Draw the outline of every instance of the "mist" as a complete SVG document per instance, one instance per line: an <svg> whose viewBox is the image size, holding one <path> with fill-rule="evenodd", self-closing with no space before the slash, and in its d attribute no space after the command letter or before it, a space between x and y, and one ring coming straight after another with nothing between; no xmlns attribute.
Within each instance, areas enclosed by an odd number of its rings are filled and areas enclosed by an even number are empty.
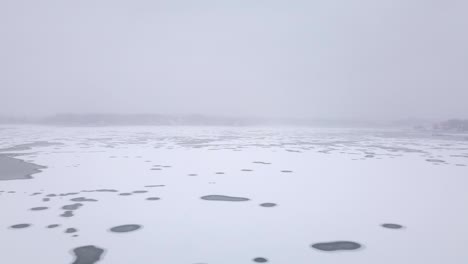
<svg viewBox="0 0 468 264"><path fill-rule="evenodd" d="M468 106L468 33L468 1L381 0L322 1L179 1L120 1L100 0L60 1L0 0L0 89L2 101L0 116L43 116L64 113L108 113L127 114L148 113L300 118L345 119L468 118Z"/></svg>
<svg viewBox="0 0 468 264"><path fill-rule="evenodd" d="M172 264L306 264L315 263L340 264L464 264L468 263L468 191L468 0L455 0L121 0L0 0L0 204L3 209L0 222L0 263L95 264L163 263Z"/></svg>

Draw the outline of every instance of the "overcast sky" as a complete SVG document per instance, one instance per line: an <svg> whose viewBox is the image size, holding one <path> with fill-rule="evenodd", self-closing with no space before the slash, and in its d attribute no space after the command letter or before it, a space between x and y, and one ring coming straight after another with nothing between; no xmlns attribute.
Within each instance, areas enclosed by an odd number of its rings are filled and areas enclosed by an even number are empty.
<svg viewBox="0 0 468 264"><path fill-rule="evenodd" d="M235 0L159 0L0 0L0 115L45 115L59 113L131 113L204 114L253 116L368 119L373 118L395 119L411 117L434 118L459 117L468 118L468 1L464 0Z"/></svg>

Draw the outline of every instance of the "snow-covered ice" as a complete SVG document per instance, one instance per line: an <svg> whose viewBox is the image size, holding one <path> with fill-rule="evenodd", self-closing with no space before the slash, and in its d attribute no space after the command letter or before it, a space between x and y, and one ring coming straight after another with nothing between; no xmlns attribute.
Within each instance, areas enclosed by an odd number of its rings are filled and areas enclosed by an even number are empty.
<svg viewBox="0 0 468 264"><path fill-rule="evenodd" d="M0 131L0 157L16 164L0 170L0 263L22 264L37 263L59 264L68 263L126 264L131 263L216 264L265 263L381 263L468 264L468 135L433 135L421 132L368 129L337 129L238 127L73 127L1 126ZM24 168L20 163L30 167L21 174L33 177L8 177Z"/></svg>

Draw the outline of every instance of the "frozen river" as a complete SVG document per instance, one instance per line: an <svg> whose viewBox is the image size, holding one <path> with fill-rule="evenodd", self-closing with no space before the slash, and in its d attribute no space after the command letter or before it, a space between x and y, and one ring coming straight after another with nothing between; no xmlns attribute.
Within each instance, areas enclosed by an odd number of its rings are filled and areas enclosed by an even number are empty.
<svg viewBox="0 0 468 264"><path fill-rule="evenodd" d="M0 263L19 264L43 263L52 264L115 264L144 263L189 264L295 263L400 264L410 263L439 264L468 264L468 135L433 135L429 133L389 130L280 128L186 127L59 127L1 126L0 131Z"/></svg>

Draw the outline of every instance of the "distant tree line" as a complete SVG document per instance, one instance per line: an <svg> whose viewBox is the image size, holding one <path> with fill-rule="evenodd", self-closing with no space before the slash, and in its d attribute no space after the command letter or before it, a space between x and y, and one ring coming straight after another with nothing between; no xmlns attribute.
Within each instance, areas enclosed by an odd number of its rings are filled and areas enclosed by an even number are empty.
<svg viewBox="0 0 468 264"><path fill-rule="evenodd" d="M202 115L172 115L150 114L59 114L51 116L32 118L18 118L0 117L0 124L30 124L68 126L128 126L136 125L153 126L274 126L279 125L313 127L380 127L386 125L370 121L340 120L314 119L290 118L271 118L249 117L233 117Z"/></svg>
<svg viewBox="0 0 468 264"><path fill-rule="evenodd" d="M463 132L468 132L468 120L455 119L451 119L451 120L444 121L436 124L432 127L436 130L446 131Z"/></svg>

